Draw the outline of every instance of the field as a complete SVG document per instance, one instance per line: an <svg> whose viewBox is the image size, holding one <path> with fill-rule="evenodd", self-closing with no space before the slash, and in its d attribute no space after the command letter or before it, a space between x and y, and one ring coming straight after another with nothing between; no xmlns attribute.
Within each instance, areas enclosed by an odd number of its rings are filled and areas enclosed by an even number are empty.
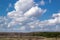
<svg viewBox="0 0 60 40"><path fill-rule="evenodd" d="M9 32L11 33L5 33L7 32L1 33L0 31L0 40L60 40L60 32L39 32L27 33L18 33L12 32L14 33Z"/></svg>
<svg viewBox="0 0 60 40"><path fill-rule="evenodd" d="M0 40L60 40L60 38L55 39L57 38L48 38L36 37L26 36L24 37L0 37Z"/></svg>

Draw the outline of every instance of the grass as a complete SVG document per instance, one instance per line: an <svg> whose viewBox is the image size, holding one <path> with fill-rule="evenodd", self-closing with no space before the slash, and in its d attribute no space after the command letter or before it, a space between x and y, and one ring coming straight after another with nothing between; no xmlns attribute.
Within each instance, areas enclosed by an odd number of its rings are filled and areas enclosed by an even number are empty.
<svg viewBox="0 0 60 40"><path fill-rule="evenodd" d="M31 39L31 38L22 38L18 37L14 38L4 37L2 38L0 38L0 40L30 40L28 39L32 40ZM56 40L56 38L45 38L42 40ZM32 38L34 40L36 40L40 38L35 39L37 38ZM60 40L60 38L57 38L57 40Z"/></svg>
<svg viewBox="0 0 60 40"><path fill-rule="evenodd" d="M10 38L6 37L8 38L0 38L0 40L22 40L19 38Z"/></svg>

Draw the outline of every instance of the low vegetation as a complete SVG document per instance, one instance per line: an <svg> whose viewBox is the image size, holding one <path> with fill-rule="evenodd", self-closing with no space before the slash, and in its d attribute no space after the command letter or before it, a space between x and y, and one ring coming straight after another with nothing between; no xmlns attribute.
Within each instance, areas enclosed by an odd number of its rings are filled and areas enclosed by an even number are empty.
<svg viewBox="0 0 60 40"><path fill-rule="evenodd" d="M32 33L33 35L31 36L41 36L50 38L53 37L60 37L60 32L38 32L36 33Z"/></svg>
<svg viewBox="0 0 60 40"><path fill-rule="evenodd" d="M46 39L46 40L60 40L60 32L31 32L31 33L0 33L0 40L25 40L25 39L28 40L28 39L34 39L35 40L36 39L37 40L39 38L41 39L41 36L43 39ZM34 37L37 37L34 39ZM28 38L28 39L27 38ZM37 39L36 38L37 38Z"/></svg>

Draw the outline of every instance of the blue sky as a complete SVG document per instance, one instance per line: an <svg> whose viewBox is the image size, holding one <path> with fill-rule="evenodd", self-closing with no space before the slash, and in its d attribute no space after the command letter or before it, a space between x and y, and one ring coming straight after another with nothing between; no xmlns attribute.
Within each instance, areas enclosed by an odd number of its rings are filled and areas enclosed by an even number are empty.
<svg viewBox="0 0 60 40"><path fill-rule="evenodd" d="M15 32L26 32L39 31L48 31L46 30L51 31L60 31L59 29L60 27L60 7L59 3L60 5L60 0L30 0L30 2L27 0L23 1L25 0L0 0L0 23L1 27L0 28L0 32L10 32L8 31ZM35 26L34 24L35 22Z"/></svg>
<svg viewBox="0 0 60 40"><path fill-rule="evenodd" d="M51 3L49 3L49 0L44 0L46 4L44 6L39 5L39 7L43 8L43 9L47 9L48 11L43 16L46 17L46 16L44 16L45 15L51 16L52 15L52 13L58 12L60 10L60 6L59 3L60 3L60 0L57 1L57 0L52 0L52 2ZM6 16L7 15L7 12L10 12L10 11L14 10L14 4L16 3L17 0L0 0L0 16ZM41 0L34 0L36 3L39 3ZM10 4L13 6L9 7ZM6 11L8 9L8 11ZM46 18L45 19L46 19ZM48 18L47 19L48 19Z"/></svg>
<svg viewBox="0 0 60 40"><path fill-rule="evenodd" d="M14 2L15 4L17 0L0 0L0 16L6 16L8 11L12 11L14 8ZM13 6L9 8L10 3L12 5ZM10 10L6 11L8 7L8 9Z"/></svg>

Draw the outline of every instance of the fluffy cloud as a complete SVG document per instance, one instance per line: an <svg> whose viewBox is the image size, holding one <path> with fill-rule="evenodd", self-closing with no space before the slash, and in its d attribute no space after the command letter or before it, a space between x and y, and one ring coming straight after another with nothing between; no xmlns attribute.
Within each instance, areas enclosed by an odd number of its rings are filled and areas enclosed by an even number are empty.
<svg viewBox="0 0 60 40"><path fill-rule="evenodd" d="M28 1L30 0L20 0L15 3L15 7L16 11L23 11L24 12L28 10L33 6L34 6L34 4L33 0Z"/></svg>
<svg viewBox="0 0 60 40"><path fill-rule="evenodd" d="M36 20L32 22L31 22L27 24L31 27L29 28L36 30L37 29L38 30L39 28L40 31L59 31L60 25L60 13L56 13L58 14L53 14L51 19L45 20L44 21ZM59 30L57 30L57 29L58 29Z"/></svg>
<svg viewBox="0 0 60 40"><path fill-rule="evenodd" d="M49 26L51 27L53 27L49 30L54 29L55 32L57 28L57 25L59 29L60 27L60 13L56 13L58 14L53 14L52 17L52 19L48 19L48 20L41 21L40 26L46 27L44 26L48 27L46 26L50 27ZM53 28L54 26L55 28L56 29ZM58 31L59 31L59 30L58 29Z"/></svg>
<svg viewBox="0 0 60 40"><path fill-rule="evenodd" d="M38 6L34 6L35 5L33 0L28 1L28 0L20 0L15 3L15 10L12 11L13 11L8 13L8 15L7 15L9 18L12 18L12 21L8 24L8 27L11 27L16 25L20 25L21 26L23 25L23 26L25 25L31 21L33 21L33 19L36 19L36 16L40 15L39 16L42 14L46 12L46 9L44 10L38 7ZM30 5L28 6L28 5ZM16 10L16 11L15 11Z"/></svg>
<svg viewBox="0 0 60 40"><path fill-rule="evenodd" d="M55 23L60 23L60 13L56 13L58 14L53 14L53 18L54 18L58 21Z"/></svg>
<svg viewBox="0 0 60 40"><path fill-rule="evenodd" d="M37 5L36 7L33 7L24 14L24 16L31 17L31 16L35 16L35 17L39 15L40 17L41 14L46 12L46 10L42 10L40 7L39 9Z"/></svg>
<svg viewBox="0 0 60 40"><path fill-rule="evenodd" d="M46 9L42 9L40 7L36 6L36 5L33 0L30 0L30 1L29 0L20 0L15 3L15 7L14 8L15 8L15 10L13 10L14 11L8 12L7 17L4 17L3 18L2 17L0 18L0 25L1 25L1 27L3 26L4 27L4 26L7 27L7 29L8 31L20 31L21 32L21 31L23 32L23 31L47 31L48 30L48 31L52 31L52 30L55 31L56 28L58 28L57 26L59 26L59 23L60 23L60 13L54 14L53 14L51 19L48 19L48 20L43 20L43 21L40 21L39 19L37 19L37 16L40 16L45 13L47 11ZM54 26L56 26L55 28ZM56 26L56 25L58 25Z"/></svg>

